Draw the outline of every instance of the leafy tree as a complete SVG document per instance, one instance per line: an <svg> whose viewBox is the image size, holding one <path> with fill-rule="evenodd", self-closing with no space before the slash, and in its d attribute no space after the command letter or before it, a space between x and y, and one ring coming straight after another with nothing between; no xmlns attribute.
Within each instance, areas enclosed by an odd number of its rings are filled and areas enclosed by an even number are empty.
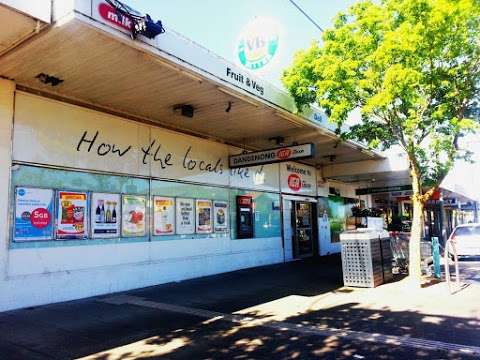
<svg viewBox="0 0 480 360"><path fill-rule="evenodd" d="M300 111L307 104L316 103L322 107L339 129L344 126L350 111L361 108L361 121L345 131L339 131L344 138L356 139L367 143L372 148L388 148L397 144L406 152L409 161L413 192L414 214L410 244L410 276L420 282L420 240L422 235L424 206L448 172L456 159L468 157L469 153L459 148L459 138L477 128L477 123L468 117L479 94L480 85L480 0L382 0L378 1L360 1L336 17L333 27L323 33L321 44L313 43L309 49L297 53L291 66L284 72L283 82L295 100Z"/></svg>

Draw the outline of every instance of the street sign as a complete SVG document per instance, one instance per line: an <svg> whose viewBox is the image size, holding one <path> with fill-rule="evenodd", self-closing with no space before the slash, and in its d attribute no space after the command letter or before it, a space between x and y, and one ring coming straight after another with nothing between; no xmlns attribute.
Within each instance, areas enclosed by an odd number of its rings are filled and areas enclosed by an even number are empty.
<svg viewBox="0 0 480 360"><path fill-rule="evenodd" d="M252 152L229 156L229 168L236 168L260 165L295 160L300 159L309 158L314 156L314 146L311 142L306 144L297 145Z"/></svg>
<svg viewBox="0 0 480 360"><path fill-rule="evenodd" d="M403 185L399 186L394 186L376 187L357 189L355 191L356 195L365 195L370 194L387 193L394 192L407 191L412 190L412 186L410 185Z"/></svg>

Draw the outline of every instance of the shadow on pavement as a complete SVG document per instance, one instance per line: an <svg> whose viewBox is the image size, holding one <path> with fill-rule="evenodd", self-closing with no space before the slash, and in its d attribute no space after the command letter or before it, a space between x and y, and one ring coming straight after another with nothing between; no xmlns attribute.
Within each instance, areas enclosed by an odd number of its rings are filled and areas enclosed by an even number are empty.
<svg viewBox="0 0 480 360"><path fill-rule="evenodd" d="M255 327L243 326L218 320L207 323L200 322L185 328L179 327L167 332L160 332L139 343L123 349L114 349L88 358L99 360L124 359L241 359L307 359L316 358L339 359L473 359L478 357L446 352L436 349L422 349L368 342L353 341L333 336L323 337L314 334L310 335L289 330L282 330L259 326ZM403 336L418 336L428 334L440 339L445 331L456 331L455 339L460 343L479 343L478 324L473 324L470 319L426 316L409 312L372 311L355 307L357 303L289 318L284 321L309 325L318 325L323 324L357 331L380 332ZM255 313L247 314L254 317Z"/></svg>
<svg viewBox="0 0 480 360"><path fill-rule="evenodd" d="M292 325L287 328L274 327L265 314L254 311L241 312L243 316L251 316L255 321L241 324L214 318L208 319L190 314L177 313L127 304L114 305L101 302L101 297L14 311L0 314L0 359L74 359L84 357L99 360L128 359L306 359L315 358L338 359L447 359L476 358L432 348L422 349L322 335L294 330L296 325L336 328L360 332L377 333L434 340L467 345L480 346L480 319L424 314L412 311L393 311L386 307L378 310L369 309L355 302L299 313L281 320ZM317 297L328 292L350 291L342 288L341 265L338 256L244 270L215 276L131 291L125 294L152 301L220 312L227 314L292 296ZM260 325L254 322L263 319L267 323Z"/></svg>

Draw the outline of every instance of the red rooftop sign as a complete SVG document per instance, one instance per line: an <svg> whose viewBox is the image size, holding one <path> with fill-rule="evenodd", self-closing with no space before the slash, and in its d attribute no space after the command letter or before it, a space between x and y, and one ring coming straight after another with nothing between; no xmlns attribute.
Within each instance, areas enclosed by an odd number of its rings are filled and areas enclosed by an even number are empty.
<svg viewBox="0 0 480 360"><path fill-rule="evenodd" d="M100 3L98 6L98 11L101 17L105 20L113 24L123 28L127 30L131 31L133 24L131 19L117 11L116 9L109 5L105 3Z"/></svg>

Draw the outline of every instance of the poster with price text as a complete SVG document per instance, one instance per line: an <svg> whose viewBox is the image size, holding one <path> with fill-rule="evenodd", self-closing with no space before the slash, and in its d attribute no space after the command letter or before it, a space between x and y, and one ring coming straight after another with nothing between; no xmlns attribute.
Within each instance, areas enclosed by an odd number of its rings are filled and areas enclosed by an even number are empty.
<svg viewBox="0 0 480 360"><path fill-rule="evenodd" d="M154 196L153 200L154 204L154 235L170 235L175 233L175 199L170 197Z"/></svg>
<svg viewBox="0 0 480 360"><path fill-rule="evenodd" d="M100 193L92 193L91 202L91 208L90 212L91 216L91 220L92 238L112 238L120 236L120 217L121 213L120 206L120 194Z"/></svg>
<svg viewBox="0 0 480 360"><path fill-rule="evenodd" d="M87 236L87 192L77 192L59 191L57 201L57 220L56 239L85 239Z"/></svg>
<svg viewBox="0 0 480 360"><path fill-rule="evenodd" d="M188 198L176 198L176 230L177 234L193 234L195 231L195 214L194 209L195 203L194 199Z"/></svg>
<svg viewBox="0 0 480 360"><path fill-rule="evenodd" d="M208 200L196 199L196 233L211 233L213 228L212 219L212 201Z"/></svg>
<svg viewBox="0 0 480 360"><path fill-rule="evenodd" d="M228 203L224 201L214 201L214 228L215 232L228 232Z"/></svg>
<svg viewBox="0 0 480 360"><path fill-rule="evenodd" d="M53 235L53 199L54 191L50 189L33 188L23 187L17 187L15 190L15 208L14 231L14 241L24 241L45 240L52 239Z"/></svg>
<svg viewBox="0 0 480 360"><path fill-rule="evenodd" d="M128 237L143 236L146 234L145 217L146 219L146 197L137 195L122 195L122 236Z"/></svg>

